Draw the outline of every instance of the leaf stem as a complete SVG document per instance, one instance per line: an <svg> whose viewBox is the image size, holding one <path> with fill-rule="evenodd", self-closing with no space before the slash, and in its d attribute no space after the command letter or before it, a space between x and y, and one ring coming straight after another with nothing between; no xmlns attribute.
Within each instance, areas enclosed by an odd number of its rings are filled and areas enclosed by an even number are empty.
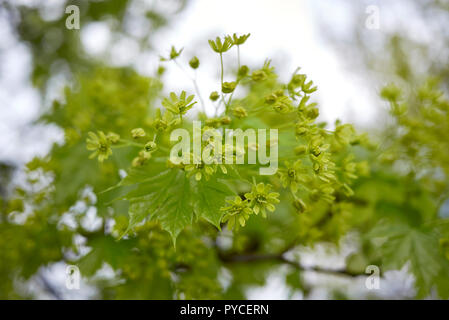
<svg viewBox="0 0 449 320"><path fill-rule="evenodd" d="M115 145L117 146L112 145L111 147L121 147L130 146L134 146L142 148L144 147L144 144L124 139L122 139L118 140L124 144L125 145Z"/></svg>
<svg viewBox="0 0 449 320"><path fill-rule="evenodd" d="M241 67L240 62L240 45L237 45L237 51L238 65L238 70L240 70L240 65Z"/></svg>
<svg viewBox="0 0 449 320"><path fill-rule="evenodd" d="M223 85L223 77L224 71L223 60L223 56L221 52L220 51L220 55L221 71L221 85Z"/></svg>

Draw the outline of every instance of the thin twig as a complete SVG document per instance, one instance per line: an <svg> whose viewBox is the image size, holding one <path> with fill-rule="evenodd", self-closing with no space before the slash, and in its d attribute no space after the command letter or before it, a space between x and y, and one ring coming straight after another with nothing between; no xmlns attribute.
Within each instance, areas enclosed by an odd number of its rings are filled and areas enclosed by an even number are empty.
<svg viewBox="0 0 449 320"><path fill-rule="evenodd" d="M56 300L62 300L62 297L58 290L55 288L53 286L43 274L42 271L41 271L38 276L46 291L52 295Z"/></svg>

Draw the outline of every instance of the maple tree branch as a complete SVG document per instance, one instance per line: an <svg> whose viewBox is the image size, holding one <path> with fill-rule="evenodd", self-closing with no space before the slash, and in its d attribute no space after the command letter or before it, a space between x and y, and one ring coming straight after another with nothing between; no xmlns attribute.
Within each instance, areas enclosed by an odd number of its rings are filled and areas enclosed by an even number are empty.
<svg viewBox="0 0 449 320"><path fill-rule="evenodd" d="M350 271L346 269L333 269L320 267L316 266L310 267L305 267L298 262L292 261L286 258L283 253L277 254L229 254L219 253L219 257L222 262L227 263L248 263L270 261L289 265L303 271L309 271L328 274L331 275L353 277L364 275L364 273L355 273Z"/></svg>

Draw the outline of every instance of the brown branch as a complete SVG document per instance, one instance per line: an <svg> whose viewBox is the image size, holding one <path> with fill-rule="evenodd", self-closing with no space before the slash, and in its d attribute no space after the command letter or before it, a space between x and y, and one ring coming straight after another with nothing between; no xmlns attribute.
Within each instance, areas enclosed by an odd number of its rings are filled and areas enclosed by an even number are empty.
<svg viewBox="0 0 449 320"><path fill-rule="evenodd" d="M363 273L355 273L345 269L333 269L318 267L317 266L311 267L304 267L299 263L285 258L283 253L279 254L225 254L219 252L219 257L222 262L227 263L242 263L265 262L263 261L285 264L289 265L305 272L309 271L323 273L330 275L342 276L353 277L364 275Z"/></svg>

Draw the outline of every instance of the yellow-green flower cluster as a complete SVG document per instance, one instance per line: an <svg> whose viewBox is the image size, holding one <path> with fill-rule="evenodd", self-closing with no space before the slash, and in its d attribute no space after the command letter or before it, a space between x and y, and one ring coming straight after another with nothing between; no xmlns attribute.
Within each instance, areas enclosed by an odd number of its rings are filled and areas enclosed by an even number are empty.
<svg viewBox="0 0 449 320"><path fill-rule="evenodd" d="M294 194L298 191L299 183L305 179L301 177L302 169L302 164L301 160L297 160L296 162L292 164L292 165L288 162L285 163L286 167L286 169L280 169L279 172L281 182L283 187L285 188L289 187Z"/></svg>
<svg viewBox="0 0 449 320"><path fill-rule="evenodd" d="M246 200L242 200L239 196L235 196L234 200L227 200L229 206L221 208L221 212L222 211L226 212L221 222L228 223L228 229L233 229L235 225L238 229L239 226L245 226L248 219L253 212L249 205L249 202Z"/></svg>
<svg viewBox="0 0 449 320"><path fill-rule="evenodd" d="M266 216L266 210L273 212L275 209L275 205L281 201L277 198L279 197L279 193L275 192L271 192L272 186L268 184L266 185L263 183L259 183L253 186L251 192L245 194L245 198L249 200L249 204L253 211L257 215L260 211L265 218Z"/></svg>
<svg viewBox="0 0 449 320"><path fill-rule="evenodd" d="M111 132L106 135L101 131L98 131L96 135L94 132L89 132L86 140L87 146L87 150L94 151L89 157L90 159L97 157L100 162L102 162L108 158L112 153L111 145L117 143L121 137L119 135Z"/></svg>
<svg viewBox="0 0 449 320"><path fill-rule="evenodd" d="M173 92L170 93L170 99L166 98L162 101L162 105L169 111L173 113L181 116L187 113L193 106L196 102L192 102L194 97L194 95L187 96L185 91L182 91L180 95L178 96Z"/></svg>

